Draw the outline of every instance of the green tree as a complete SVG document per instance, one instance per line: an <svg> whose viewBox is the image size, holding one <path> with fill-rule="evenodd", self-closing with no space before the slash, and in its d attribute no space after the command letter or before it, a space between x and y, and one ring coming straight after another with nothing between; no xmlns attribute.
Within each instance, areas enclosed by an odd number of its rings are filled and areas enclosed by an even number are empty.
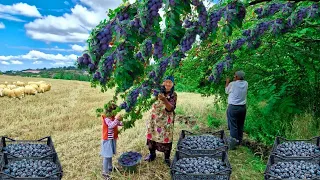
<svg viewBox="0 0 320 180"><path fill-rule="evenodd" d="M176 73L179 77L187 75L190 90L194 90L197 84L197 90L205 95L221 94L224 99L223 81L226 75L232 75L231 70L249 68L255 58L260 60L251 68L259 72L251 78L260 78L258 74L268 73L262 79L267 87L262 90L257 87L253 92L257 94L272 94L272 98L267 99L267 104L270 105L269 112L273 109L278 108L282 109L289 113L289 117L300 109L295 107L295 100L288 98L288 90L292 88L285 78L290 64L277 57L280 54L266 58L267 62L261 62L261 55L269 49L285 45L279 44L278 40L285 39L293 33L303 29L319 28L319 5L311 1L265 1L261 0L251 1L222 1L207 9L202 2L197 0L169 1L159 2L155 4L148 0L142 0L132 4L124 4L109 13L109 21L104 20L92 31L88 43L88 49L84 55L78 58L78 68L87 69L91 75L93 88L100 85L102 91L115 87L116 92L112 101L116 101L120 98L125 100L117 111L124 108L127 113L125 117L129 120L125 122L125 129L133 126L136 119L141 118L141 113L147 110L151 104L151 89L158 89L163 75ZM157 13L163 5L165 13L163 21L165 25L164 29L160 29L161 16ZM153 57L156 66L151 66L149 62ZM186 68L180 68L180 75L177 67L187 64ZM291 58L288 54L282 54L284 59ZM284 104L279 102L283 97L287 97ZM199 67L199 71L194 72L195 67ZM104 106L106 107L112 102L110 101ZM196 41L199 34L200 42ZM181 89L186 88L180 84ZM249 64L244 64L246 59ZM101 108L96 112L102 112ZM109 47L110 42L113 46Z"/></svg>

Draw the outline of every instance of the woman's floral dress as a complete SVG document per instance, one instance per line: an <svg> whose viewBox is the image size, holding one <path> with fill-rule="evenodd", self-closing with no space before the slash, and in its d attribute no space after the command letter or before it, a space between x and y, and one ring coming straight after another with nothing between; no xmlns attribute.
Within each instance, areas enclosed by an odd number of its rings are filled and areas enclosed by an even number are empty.
<svg viewBox="0 0 320 180"><path fill-rule="evenodd" d="M177 94L175 92L170 95L167 95L167 99L169 103L173 105L173 109L169 112L165 107L164 103L160 100L158 100L153 104L150 118L147 122L147 144L151 149L155 149L162 152L167 151L171 151L173 137L174 123L175 114L174 112L176 105L177 98Z"/></svg>

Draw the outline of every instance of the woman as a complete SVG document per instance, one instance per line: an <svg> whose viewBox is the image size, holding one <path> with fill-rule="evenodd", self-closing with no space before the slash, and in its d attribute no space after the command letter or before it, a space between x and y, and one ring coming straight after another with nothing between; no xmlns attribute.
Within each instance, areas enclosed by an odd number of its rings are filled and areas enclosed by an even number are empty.
<svg viewBox="0 0 320 180"><path fill-rule="evenodd" d="M150 153L145 160L150 162L156 159L156 150L161 151L159 152L164 152L165 162L170 167L170 152L171 154L173 136L175 112L174 111L176 107L177 95L174 91L174 76L167 76L164 81L163 84L165 88L165 93L160 93L158 96L158 100L154 103L152 107L151 116L147 124L147 143Z"/></svg>

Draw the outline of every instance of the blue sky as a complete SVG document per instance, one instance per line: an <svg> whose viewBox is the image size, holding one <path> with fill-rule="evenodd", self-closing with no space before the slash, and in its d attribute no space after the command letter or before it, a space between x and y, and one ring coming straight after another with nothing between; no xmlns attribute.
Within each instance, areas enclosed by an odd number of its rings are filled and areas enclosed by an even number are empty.
<svg viewBox="0 0 320 180"><path fill-rule="evenodd" d="M106 17L106 11L111 8L112 9L116 8L121 2L121 0L56 0L52 1L46 0L0 0L0 71L15 70L20 70L30 68L35 68L64 66L73 65L75 60L85 48L87 39L91 29L95 27L98 23Z"/></svg>
<svg viewBox="0 0 320 180"><path fill-rule="evenodd" d="M46 67L46 68L73 65L77 58L86 47L86 41L90 33L91 29L98 25L100 21L106 18L106 10L113 9L119 6L122 0L31 0L0 0L0 71L31 69L41 68ZM213 1L211 0L204 1L206 6L211 6ZM137 0L130 0L131 4Z"/></svg>

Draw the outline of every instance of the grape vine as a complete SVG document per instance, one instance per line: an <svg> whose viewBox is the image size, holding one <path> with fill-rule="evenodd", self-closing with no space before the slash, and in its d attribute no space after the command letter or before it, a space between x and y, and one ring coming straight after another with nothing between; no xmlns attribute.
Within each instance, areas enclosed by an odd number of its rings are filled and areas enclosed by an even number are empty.
<svg viewBox="0 0 320 180"><path fill-rule="evenodd" d="M110 21L104 20L92 31L88 42L88 49L77 61L78 68L87 70L92 76L92 87L100 86L103 92L115 87L116 89L113 99L105 105L105 109L113 102L118 102L119 95L124 100L116 111L126 110L124 129L132 127L137 119L142 118L141 113L147 111L155 99L151 97L158 95L161 82L168 69L177 68L188 54L189 50L193 47L199 35L201 40L213 40L220 29L227 36L232 36L233 29L241 28L246 15L246 4L239 1L231 1L227 3L216 4L213 8L207 9L201 0L140 0L135 3L122 5L108 14ZM211 75L208 76L208 81L218 83L224 71L232 69L232 63L237 57L233 54L246 44L248 48L258 48L261 44L261 37L268 34L275 36L288 32L302 24L305 20L319 17L319 8L317 3L305 7L301 7L292 2L271 2L255 10L259 23L253 28L244 30L241 37L224 46L226 51L223 59L213 66ZM163 19L159 13L161 7L165 13ZM166 27L161 31L160 24L162 20ZM104 110L99 108L96 112L100 113ZM149 64L151 60L155 61L154 65ZM276 19L269 19L275 15Z"/></svg>

